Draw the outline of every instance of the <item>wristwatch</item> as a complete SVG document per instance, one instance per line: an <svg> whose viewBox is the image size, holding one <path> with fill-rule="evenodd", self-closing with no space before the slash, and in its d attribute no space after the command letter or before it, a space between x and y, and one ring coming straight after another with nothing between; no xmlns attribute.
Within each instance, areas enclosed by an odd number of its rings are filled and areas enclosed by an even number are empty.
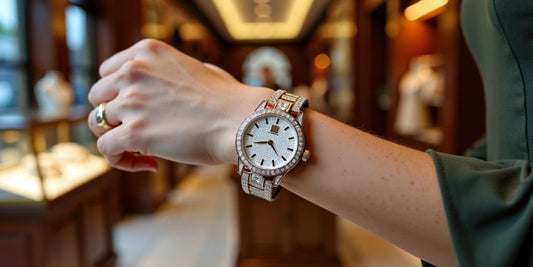
<svg viewBox="0 0 533 267"><path fill-rule="evenodd" d="M241 184L244 192L272 202L279 193L281 189L280 183L283 177L301 161L306 162L310 157L310 152L305 149L305 140L302 128L304 114L303 110L308 104L307 98L291 94L283 90L278 90L267 100L263 100L253 113L246 118L239 127L236 137L236 146L238 157L238 172L241 176Z"/></svg>

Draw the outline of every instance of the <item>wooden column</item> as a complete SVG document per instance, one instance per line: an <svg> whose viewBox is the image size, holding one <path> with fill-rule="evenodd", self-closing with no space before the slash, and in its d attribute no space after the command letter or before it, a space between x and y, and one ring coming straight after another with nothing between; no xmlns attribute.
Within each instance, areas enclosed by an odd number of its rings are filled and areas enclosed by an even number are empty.
<svg viewBox="0 0 533 267"><path fill-rule="evenodd" d="M31 71L30 83L30 91L37 81L49 70L58 70L68 76L69 70L68 49L66 43L65 16L65 9L68 4L67 0L33 0L28 2L28 37L28 43L29 59Z"/></svg>
<svg viewBox="0 0 533 267"><path fill-rule="evenodd" d="M116 0L112 1L104 0L97 0L95 15L97 19L95 20L97 40L96 39L97 62L99 64L114 54L129 47L142 39L141 31L142 21L142 11L141 0Z"/></svg>

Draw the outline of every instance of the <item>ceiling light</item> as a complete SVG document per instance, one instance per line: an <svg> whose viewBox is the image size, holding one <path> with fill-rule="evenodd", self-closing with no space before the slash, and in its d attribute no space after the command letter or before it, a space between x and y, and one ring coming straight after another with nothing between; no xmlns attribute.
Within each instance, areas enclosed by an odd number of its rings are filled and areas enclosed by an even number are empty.
<svg viewBox="0 0 533 267"><path fill-rule="evenodd" d="M448 2L448 0L421 0L406 8L406 9L404 13L406 18L411 21L413 21L423 17L445 6Z"/></svg>
<svg viewBox="0 0 533 267"><path fill-rule="evenodd" d="M238 10L235 0L212 0L226 26L231 36L236 40L257 39L291 39L298 36L311 6L313 4L313 0L291 0L292 4L288 8L287 20L280 22L267 22L263 23L247 22L245 20Z"/></svg>

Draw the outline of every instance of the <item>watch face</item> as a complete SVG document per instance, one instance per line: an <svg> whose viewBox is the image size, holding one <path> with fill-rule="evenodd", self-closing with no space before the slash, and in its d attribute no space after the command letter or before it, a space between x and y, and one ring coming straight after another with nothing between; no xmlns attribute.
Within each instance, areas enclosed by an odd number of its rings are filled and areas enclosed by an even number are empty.
<svg viewBox="0 0 533 267"><path fill-rule="evenodd" d="M286 113L278 110L270 109L265 109L254 113L248 117L240 128L237 139L237 145L239 156L244 163L253 171L268 176L272 176L281 174L289 170L297 163L301 156L303 149L303 137L301 128L295 118Z"/></svg>

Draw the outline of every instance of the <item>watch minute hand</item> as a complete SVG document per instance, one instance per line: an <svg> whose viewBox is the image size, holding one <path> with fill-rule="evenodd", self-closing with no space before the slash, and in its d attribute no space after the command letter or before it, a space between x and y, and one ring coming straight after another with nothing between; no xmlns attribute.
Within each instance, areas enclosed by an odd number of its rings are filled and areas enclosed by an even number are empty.
<svg viewBox="0 0 533 267"><path fill-rule="evenodd" d="M269 140L267 143L269 144L276 154L278 157L279 155L276 150L274 146L274 144L272 140Z"/></svg>
<svg viewBox="0 0 533 267"><path fill-rule="evenodd" d="M270 142L266 141L259 141L255 142L252 143L256 144L267 144Z"/></svg>

